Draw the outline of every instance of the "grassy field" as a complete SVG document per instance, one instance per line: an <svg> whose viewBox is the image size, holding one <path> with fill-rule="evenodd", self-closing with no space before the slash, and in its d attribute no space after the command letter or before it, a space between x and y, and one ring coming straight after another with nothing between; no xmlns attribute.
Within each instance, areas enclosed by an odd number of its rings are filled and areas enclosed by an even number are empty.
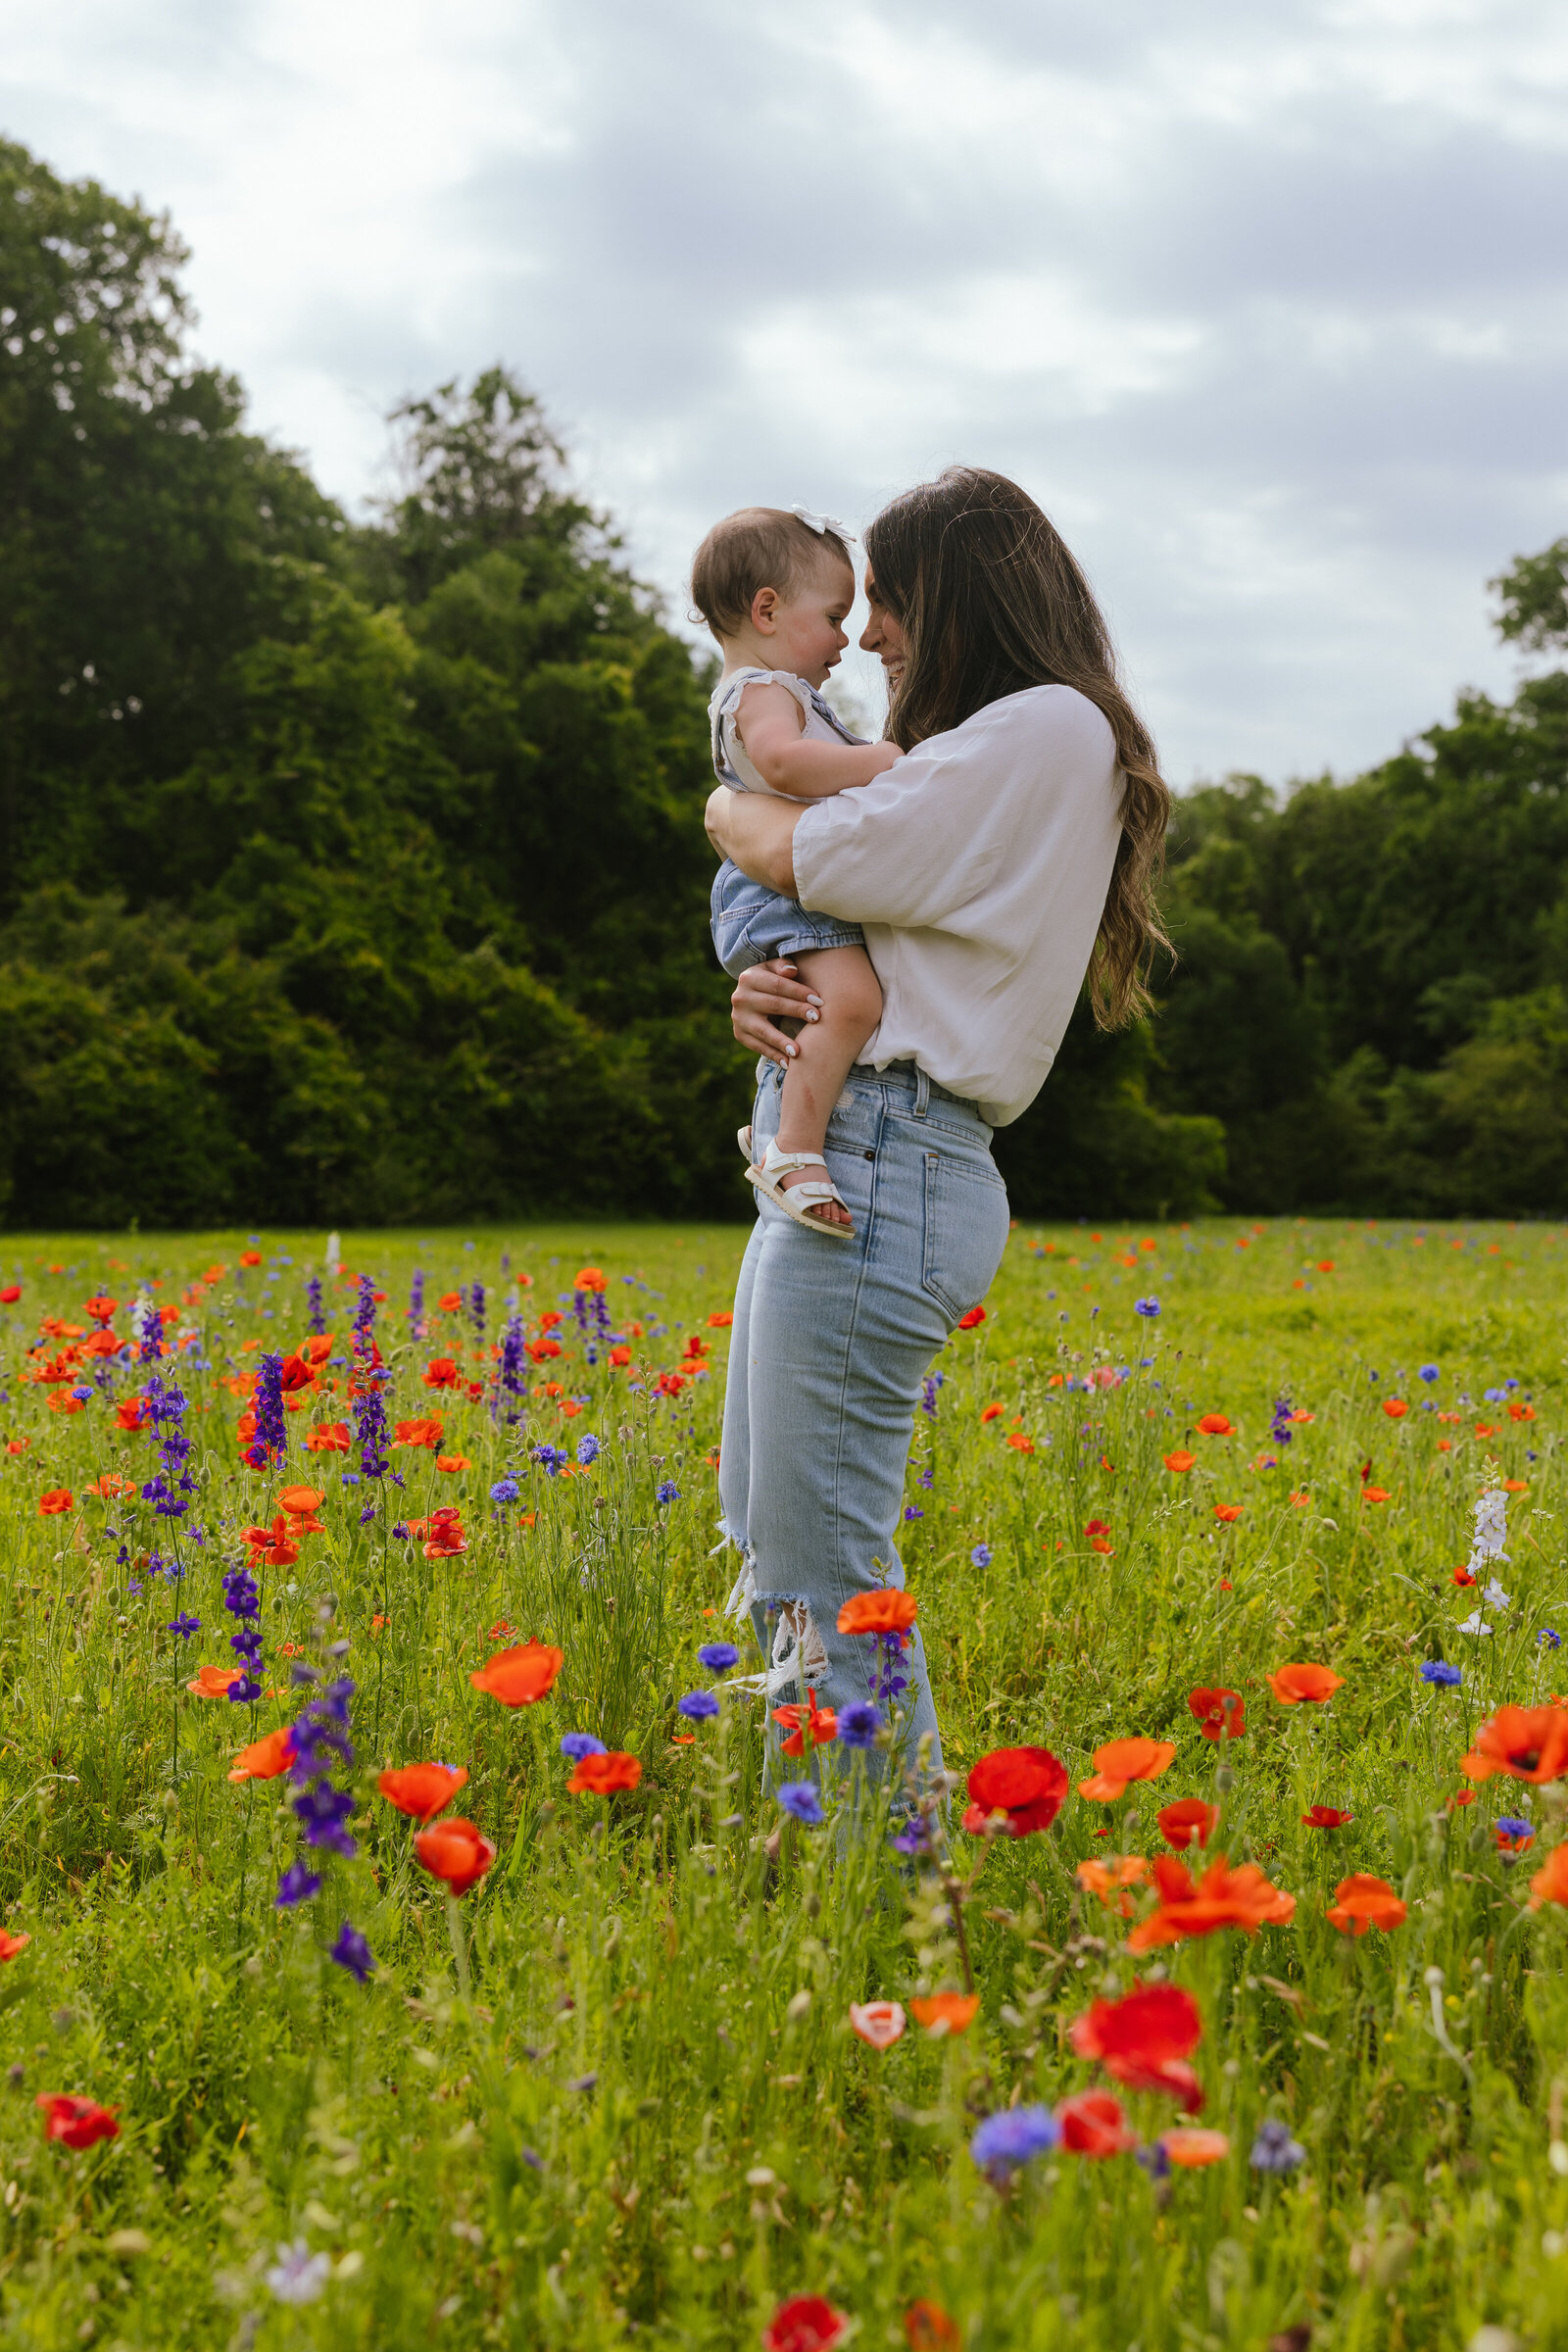
<svg viewBox="0 0 1568 2352"><path fill-rule="evenodd" d="M734 1630L721 1613L734 1562L714 1551L714 1464L740 1230L587 1227L443 1235L9 1240L0 1245L0 2294L6 2343L28 2346L1568 2347L1568 1635L1561 1426L1566 1247L1548 1230L1331 1224L1015 1232L983 1322L953 1338L914 1420L904 1560L927 1643L952 1773L998 1749L1047 1749L1067 1792L1049 1827L987 1815L1057 1784L1046 1763L932 1807L917 1760L844 1740L780 1760L763 1704L698 1658ZM460 1769L468 1852L494 1859L460 1899L416 1853L417 1824L377 1790L386 1770L430 1762ZM1184 1913L1174 1838L1199 1817L1230 1873ZM565 1757L573 1731L641 1765L634 1788ZM359 1423L384 1401L387 1477L367 1476ZM968 1988L979 2009L929 2031L913 2003ZM823 1825L780 1806L779 1783L817 1777ZM1329 1667L1327 1698L1298 1697L1285 1666ZM1489 1778L1460 1770L1480 1737L1511 1758ZM264 1457L280 1377L286 1452ZM258 1697L224 1691L256 1651ZM465 1833L424 1840L445 1869Z"/></svg>

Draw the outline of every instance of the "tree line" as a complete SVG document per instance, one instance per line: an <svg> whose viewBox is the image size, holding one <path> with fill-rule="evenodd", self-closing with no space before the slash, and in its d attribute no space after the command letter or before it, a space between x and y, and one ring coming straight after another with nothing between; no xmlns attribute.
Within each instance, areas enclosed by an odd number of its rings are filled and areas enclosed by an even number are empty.
<svg viewBox="0 0 1568 2352"><path fill-rule="evenodd" d="M630 571L610 519L582 500L537 398L501 367L403 405L390 419L398 492L357 522L320 492L299 459L247 431L239 383L191 358L181 243L169 221L0 141L0 1216L11 1228L314 1221L365 1224L585 1209L741 1218L750 1208L732 1140L749 1083L707 935L708 673ZM1178 960L1159 971L1156 1018L1107 1039L1080 1012L1043 1097L997 1149L1021 1213L1158 1216L1211 1206L1551 1214L1568 1201L1568 676L1528 682L1510 706L1465 696L1452 720L1360 780L1275 792L1252 776L1198 791L1179 804L1165 899ZM1568 644L1568 541L1500 581L1502 632L1535 649Z"/></svg>

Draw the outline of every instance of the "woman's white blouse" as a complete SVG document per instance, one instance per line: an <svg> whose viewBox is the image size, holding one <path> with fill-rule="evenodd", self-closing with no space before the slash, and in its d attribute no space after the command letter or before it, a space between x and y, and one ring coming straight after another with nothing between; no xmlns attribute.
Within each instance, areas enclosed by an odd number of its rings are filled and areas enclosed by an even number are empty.
<svg viewBox="0 0 1568 2352"><path fill-rule="evenodd" d="M1069 686L1028 688L986 707L956 729L926 740L880 777L808 807L793 834L797 893L801 906L860 924L884 993L883 1016L860 1057L880 1068L908 1058L953 1094L975 1102L988 1124L1004 1127L1026 1110L1050 1071L1083 982L1107 892L1120 834L1122 785L1110 725L1096 705Z"/></svg>

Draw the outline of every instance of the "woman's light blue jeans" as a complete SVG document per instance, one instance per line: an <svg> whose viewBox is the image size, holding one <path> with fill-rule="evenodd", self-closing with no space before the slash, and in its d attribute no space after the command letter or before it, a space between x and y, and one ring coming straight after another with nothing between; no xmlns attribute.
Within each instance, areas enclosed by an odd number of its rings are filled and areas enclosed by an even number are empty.
<svg viewBox="0 0 1568 2352"><path fill-rule="evenodd" d="M973 1105L948 1095L908 1063L883 1071L858 1064L827 1126L827 1166L855 1220L853 1243L807 1231L764 1198L742 1265L735 1301L718 1479L725 1531L744 1555L736 1601L749 1604L776 1695L794 1696L796 1684L814 1687L818 1705L838 1707L868 1695L873 1642L837 1633L837 1615L852 1595L906 1582L897 1543L907 1460L923 1376L960 1317L983 1298L999 1266L1008 1231L1007 1196L988 1151L991 1133ZM904 1756L929 1732L931 1769L943 1762L918 1625L903 1665ZM753 1120L754 1158L778 1128L782 1072L762 1063Z"/></svg>

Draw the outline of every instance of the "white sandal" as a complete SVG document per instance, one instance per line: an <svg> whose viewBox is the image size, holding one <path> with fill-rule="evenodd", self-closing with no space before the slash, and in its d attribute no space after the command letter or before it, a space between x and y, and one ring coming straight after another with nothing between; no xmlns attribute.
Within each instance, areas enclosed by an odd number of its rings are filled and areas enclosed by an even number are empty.
<svg viewBox="0 0 1568 2352"><path fill-rule="evenodd" d="M811 1208L831 1201L849 1208L831 1180L824 1183L807 1183L786 1189L781 1182L784 1176L811 1166L821 1166L826 1175L826 1163L820 1154L780 1152L775 1140L769 1140L760 1165L750 1165L746 1174L755 1187L797 1222L816 1232L848 1240L855 1238L853 1225L829 1222L808 1213Z"/></svg>
<svg viewBox="0 0 1568 2352"><path fill-rule="evenodd" d="M749 1123L737 1130L736 1139L740 1151L749 1163L754 1159L752 1127Z"/></svg>

